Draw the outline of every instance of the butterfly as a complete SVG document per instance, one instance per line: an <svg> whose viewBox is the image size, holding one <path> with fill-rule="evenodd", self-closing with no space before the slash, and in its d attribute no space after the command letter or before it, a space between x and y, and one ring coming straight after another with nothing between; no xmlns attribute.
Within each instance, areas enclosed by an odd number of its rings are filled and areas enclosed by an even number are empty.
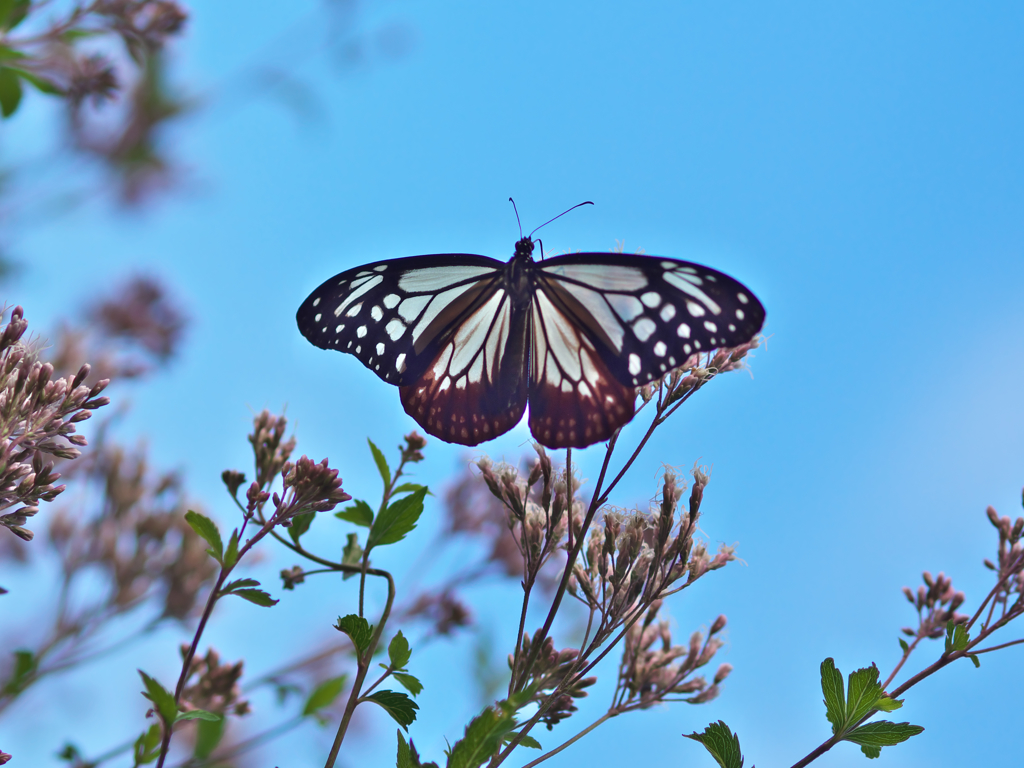
<svg viewBox="0 0 1024 768"><path fill-rule="evenodd" d="M575 253L534 261L534 242L528 235L517 241L513 257L507 262L472 254L423 255L376 262L341 272L313 291L296 312L299 331L317 347L351 353L384 381L399 386L404 409L430 434L452 443L475 445L505 433L519 423L529 402L529 427L536 441L549 448L584 447L607 439L634 416L637 388L686 363L692 354L747 343L762 329L766 310L749 289L724 273L694 263L666 258L616 253Z"/></svg>

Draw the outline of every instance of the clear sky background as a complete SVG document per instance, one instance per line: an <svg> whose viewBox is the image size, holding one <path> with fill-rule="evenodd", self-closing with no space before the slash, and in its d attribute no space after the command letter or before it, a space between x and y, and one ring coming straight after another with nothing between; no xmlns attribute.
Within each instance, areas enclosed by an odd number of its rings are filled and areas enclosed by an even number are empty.
<svg viewBox="0 0 1024 768"><path fill-rule="evenodd" d="M1024 480L1024 143L1024 6L1010 2L715 2L382 2L358 6L348 22L330 23L320 2L262 3L197 1L173 71L197 98L197 109L166 136L186 170L178 188L143 214L126 216L105 200L18 228L10 247L26 268L7 296L42 330L129 272L156 273L185 302L193 322L184 354L169 373L136 392L121 436L145 435L158 465L179 469L225 525L231 513L218 478L224 467L249 468L245 437L254 410L287 408L303 452L338 466L351 494L371 498L379 492L364 438L389 447L414 426L393 389L348 356L314 349L298 334L293 317L302 298L329 276L365 262L420 253L473 252L507 260L519 233L507 197L515 197L526 230L584 199L596 202L543 230L548 251L634 249L713 265L746 283L767 307L769 343L752 359L752 375L730 374L703 391L657 434L614 502L646 505L662 465L714 464L701 526L712 544L734 542L743 561L709 577L670 608L680 640L721 613L729 616L728 643L718 658L736 667L719 700L698 708L676 705L616 719L549 764L712 766L711 757L679 736L722 718L739 733L748 765L789 765L828 737L817 668L827 655L845 672L876 662L885 675L899 657L898 629L916 621L899 588L918 585L923 569L951 573L971 612L993 583L980 561L994 556L996 535L984 516L986 504L1018 517ZM952 667L914 689L895 718L926 726L924 734L883 753L878 765L909 767L1008 764L1018 754L1024 650L1019 647ZM137 654L33 692L21 714L0 723L4 749L20 755L17 765L48 766L65 737L98 752L142 725L134 668L159 651L168 668L152 670L170 681L178 633L166 632ZM323 631L345 608L334 583L287 594L274 621L249 606L226 609L208 639L230 660L245 650L249 674L257 674ZM459 697L468 679L445 647L410 668L428 684L412 736L426 756L438 760L479 704ZM58 116L45 97L33 96L4 131L4 161L48 154ZM432 440L418 476L436 485L481 452L514 460L528 449L523 425L474 451ZM310 728L264 753L260 765L319 765L331 732ZM393 765L395 724L374 712L358 753L363 765ZM504 650L518 609L515 591L481 610ZM293 83L276 94L238 95L256 65L288 74ZM608 691L601 688L569 724L540 740L550 748L605 709ZM858 748L843 744L815 765L864 764ZM432 534L429 505L422 525L396 555L408 559ZM595 478L600 447L580 454L584 477ZM94 706L95 675L103 673L107 711ZM361 45L361 62L345 63L349 43ZM275 559L260 574L275 590Z"/></svg>

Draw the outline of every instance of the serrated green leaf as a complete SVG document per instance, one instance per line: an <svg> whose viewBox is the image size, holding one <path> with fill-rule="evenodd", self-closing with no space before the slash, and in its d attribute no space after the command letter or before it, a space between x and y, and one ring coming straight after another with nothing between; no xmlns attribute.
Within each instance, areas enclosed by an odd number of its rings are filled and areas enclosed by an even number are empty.
<svg viewBox="0 0 1024 768"><path fill-rule="evenodd" d="M721 768L742 768L744 760L741 751L738 736L731 731L724 721L720 720L718 722L709 724L703 733L684 734L685 737L696 741L702 744L716 761Z"/></svg>
<svg viewBox="0 0 1024 768"><path fill-rule="evenodd" d="M389 488L392 482L390 470L384 455L374 443L368 437L367 441L369 445L373 458L384 484L385 489Z"/></svg>
<svg viewBox="0 0 1024 768"><path fill-rule="evenodd" d="M903 700L893 699L886 695L882 695L875 703L872 708L885 712L891 712L903 707Z"/></svg>
<svg viewBox="0 0 1024 768"><path fill-rule="evenodd" d="M423 686L418 679L410 674L396 672L391 675L415 697L423 690Z"/></svg>
<svg viewBox="0 0 1024 768"><path fill-rule="evenodd" d="M142 678L146 689L142 694L147 698L152 701L159 716L167 725L175 721L177 714L177 708L173 694L168 691L156 680L141 670L137 670Z"/></svg>
<svg viewBox="0 0 1024 768"><path fill-rule="evenodd" d="M23 93L20 78L12 69L4 67L0 69L0 115L5 118L9 117L15 113L21 101Z"/></svg>
<svg viewBox="0 0 1024 768"><path fill-rule="evenodd" d="M399 630L388 646L389 661L394 669L404 669L411 656L411 650L408 642L401 631Z"/></svg>
<svg viewBox="0 0 1024 768"><path fill-rule="evenodd" d="M223 715L200 709L196 709L183 712L179 712L174 722L197 720L208 721L212 722L224 719Z"/></svg>
<svg viewBox="0 0 1024 768"><path fill-rule="evenodd" d="M159 724L154 724L139 736L134 745L134 755L135 765L140 765L152 762L158 757L160 751L162 732Z"/></svg>
<svg viewBox="0 0 1024 768"><path fill-rule="evenodd" d="M374 513L369 504L362 500L354 499L353 504L340 511L335 513L335 517L355 524L360 526L369 528L372 524L374 519Z"/></svg>
<svg viewBox="0 0 1024 768"><path fill-rule="evenodd" d="M450 751L447 768L476 768L489 760L497 750L504 739L516 726L515 720L511 713L500 706L496 707L487 707L466 726L464 737L455 744Z"/></svg>
<svg viewBox="0 0 1024 768"><path fill-rule="evenodd" d="M223 564L223 545L221 536L216 525L212 520L197 512L190 510L185 513L185 519L194 532L207 542L211 547L206 551L219 563Z"/></svg>
<svg viewBox="0 0 1024 768"><path fill-rule="evenodd" d="M303 709L302 715L307 716L311 715L323 708L331 705L344 689L347 675L342 675L321 682L311 693L307 699Z"/></svg>
<svg viewBox="0 0 1024 768"><path fill-rule="evenodd" d="M374 522L367 539L366 548L371 549L376 546L395 543L403 539L408 533L414 529L423 509L423 502L427 489L421 489L392 503L377 518Z"/></svg>
<svg viewBox="0 0 1024 768"><path fill-rule="evenodd" d="M833 727L833 734L838 733L846 726L846 706L842 674L836 669L833 658L829 657L823 661L820 668L821 682L827 718Z"/></svg>
<svg viewBox="0 0 1024 768"><path fill-rule="evenodd" d="M352 614L338 618L335 628L349 636L353 643L359 656L364 654L372 639L373 627L365 618Z"/></svg>
<svg viewBox="0 0 1024 768"><path fill-rule="evenodd" d="M406 742L400 730L398 732L398 745L397 768L438 768L437 764L433 762L422 763L412 740Z"/></svg>
<svg viewBox="0 0 1024 768"><path fill-rule="evenodd" d="M273 598L266 592L262 590L249 588L237 589L226 594L232 595L236 595L256 605L263 607L271 607L277 604L279 600Z"/></svg>
<svg viewBox="0 0 1024 768"><path fill-rule="evenodd" d="M250 578L244 578L232 581L222 587L221 594L225 594L239 588L248 587L256 587L260 586L260 581Z"/></svg>
<svg viewBox="0 0 1024 768"><path fill-rule="evenodd" d="M951 620L948 620L946 628L945 651L947 654L952 652L963 651L968 647L970 639L969 633L965 625L961 623L955 623Z"/></svg>
<svg viewBox="0 0 1024 768"><path fill-rule="evenodd" d="M860 745L864 754L870 758L877 758L880 754L881 748L898 744L922 732L925 728L907 723L894 723L887 721L877 721L856 728L849 732L843 739Z"/></svg>
<svg viewBox="0 0 1024 768"><path fill-rule="evenodd" d="M226 550L225 549L223 563L225 568L229 570L234 567L238 560L239 533L237 528L232 531Z"/></svg>
<svg viewBox="0 0 1024 768"><path fill-rule="evenodd" d="M203 760L211 754L219 744L224 734L226 727L226 717L211 721L202 720L197 723L195 733L195 742L193 753L196 758Z"/></svg>
<svg viewBox="0 0 1024 768"><path fill-rule="evenodd" d="M306 514L297 515L291 519L291 524L287 529L290 537L294 543L299 543L300 537L308 531L315 516L315 512L305 513Z"/></svg>
<svg viewBox="0 0 1024 768"><path fill-rule="evenodd" d="M387 690L383 690L372 693L365 698L378 704L405 730L415 721L418 705L404 693Z"/></svg>
<svg viewBox="0 0 1024 768"><path fill-rule="evenodd" d="M899 642L902 650L904 654L909 653L909 646L907 642L903 638L899 638Z"/></svg>
<svg viewBox="0 0 1024 768"><path fill-rule="evenodd" d="M882 690L878 681L879 671L873 663L871 667L859 669L850 674L848 678L847 703L846 707L847 717L846 725L848 726L858 722L871 711L882 696Z"/></svg>

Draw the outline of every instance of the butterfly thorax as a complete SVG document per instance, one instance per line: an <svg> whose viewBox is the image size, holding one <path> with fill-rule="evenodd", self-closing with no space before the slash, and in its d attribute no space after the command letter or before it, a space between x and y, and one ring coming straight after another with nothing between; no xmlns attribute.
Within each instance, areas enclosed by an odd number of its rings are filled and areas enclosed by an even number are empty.
<svg viewBox="0 0 1024 768"><path fill-rule="evenodd" d="M532 257L534 246L533 241L527 236L516 242L515 253L511 260L506 264L505 271L506 288L515 305L520 308L528 306L532 299L533 289L531 272L534 261Z"/></svg>

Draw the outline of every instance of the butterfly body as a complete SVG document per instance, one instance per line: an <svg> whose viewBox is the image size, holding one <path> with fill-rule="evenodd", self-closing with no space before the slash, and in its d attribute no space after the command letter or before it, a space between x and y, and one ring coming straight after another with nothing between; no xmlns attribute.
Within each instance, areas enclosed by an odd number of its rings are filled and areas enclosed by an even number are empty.
<svg viewBox="0 0 1024 768"><path fill-rule="evenodd" d="M404 409L429 433L451 442L472 446L504 433L519 422L529 402L531 433L546 447L583 447L606 439L635 415L636 388L685 363L693 353L747 342L762 328L765 310L746 288L727 275L689 262L613 253L566 254L538 262L533 259L533 240L522 237L508 263L472 254L418 256L379 262L342 272L324 283L307 298L296 315L301 333L316 346L351 353L386 382L399 386Z"/></svg>

